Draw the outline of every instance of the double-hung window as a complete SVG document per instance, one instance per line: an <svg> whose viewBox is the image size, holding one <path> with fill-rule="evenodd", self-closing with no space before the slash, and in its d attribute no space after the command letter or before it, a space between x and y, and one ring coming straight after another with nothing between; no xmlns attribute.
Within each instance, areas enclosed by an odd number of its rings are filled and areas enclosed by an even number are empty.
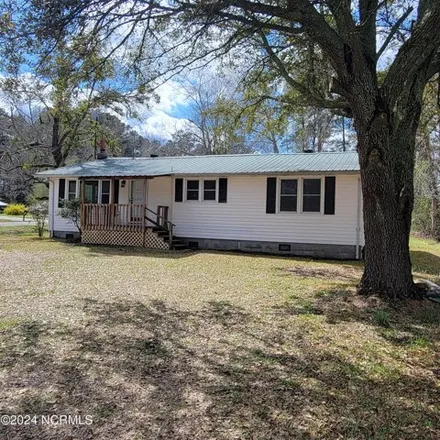
<svg viewBox="0 0 440 440"><path fill-rule="evenodd" d="M298 183L298 179L281 179L280 204L280 212L297 212Z"/></svg>
<svg viewBox="0 0 440 440"><path fill-rule="evenodd" d="M199 199L199 180L187 180L187 200L198 201Z"/></svg>
<svg viewBox="0 0 440 440"><path fill-rule="evenodd" d="M101 186L101 203L104 204L109 204L110 202L110 181L108 180L103 180Z"/></svg>
<svg viewBox="0 0 440 440"><path fill-rule="evenodd" d="M67 199L70 200L74 200L77 196L77 181L75 180L69 180L68 183L68 190Z"/></svg>
<svg viewBox="0 0 440 440"><path fill-rule="evenodd" d="M302 212L321 212L321 179L303 179L303 203Z"/></svg>
<svg viewBox="0 0 440 440"><path fill-rule="evenodd" d="M206 201L215 201L216 199L216 180L204 180L204 187L203 200Z"/></svg>

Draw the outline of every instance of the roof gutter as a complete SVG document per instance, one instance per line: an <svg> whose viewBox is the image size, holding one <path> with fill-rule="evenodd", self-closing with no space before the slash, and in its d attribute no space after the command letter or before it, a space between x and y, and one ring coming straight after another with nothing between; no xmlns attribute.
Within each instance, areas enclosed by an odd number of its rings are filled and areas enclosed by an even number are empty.
<svg viewBox="0 0 440 440"><path fill-rule="evenodd" d="M251 172L239 172L235 173L221 172L209 172L173 173L168 173L152 175L133 175L129 174L125 175L86 175L64 174L35 174L45 178L66 178L70 177L80 179L94 179L115 178L126 179L135 178L152 179L156 177L172 176L175 177L202 176L274 176L278 175L280 176L301 175L305 174L318 175L349 174L354 175L359 174L361 170L316 170L312 171L302 170L296 171L273 171Z"/></svg>

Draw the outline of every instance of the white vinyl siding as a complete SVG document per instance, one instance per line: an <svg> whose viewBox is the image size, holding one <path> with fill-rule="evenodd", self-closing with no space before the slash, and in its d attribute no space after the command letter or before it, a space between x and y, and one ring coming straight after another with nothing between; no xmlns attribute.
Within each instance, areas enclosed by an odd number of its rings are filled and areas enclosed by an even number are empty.
<svg viewBox="0 0 440 440"><path fill-rule="evenodd" d="M69 189L71 182L76 182L76 193L79 197L79 180L71 177L66 177L65 191L64 195L59 194L59 179L55 178L51 179L49 190L49 198L50 196L49 205L49 228L52 235L52 231L69 232L78 232L78 230L74 224L69 220L61 218L58 214L59 210L58 205L58 201L60 197L62 198L69 197Z"/></svg>
<svg viewBox="0 0 440 440"><path fill-rule="evenodd" d="M329 174L336 177L335 215L325 215L319 212L300 212L301 197L298 193L298 213L290 212L279 212L275 214L266 214L266 194L267 176L228 176L228 196L227 203L181 202L174 202L174 178L167 176L147 180L147 206L156 212L158 205L170 206L169 218L176 226L175 235L181 237L280 242L355 245L357 232L357 210L358 174ZM54 215L50 226L56 231L77 231L74 225L56 215L58 209L50 204ZM203 179L210 180L217 179L213 177L194 176L187 179L200 181L199 190L202 194L199 198L203 199ZM120 188L120 203L127 203L128 199L127 191L129 179L126 179L126 186ZM51 196L56 203L58 199L58 179L53 179L54 183L51 186ZM313 178L304 174L303 176L284 176L279 179L292 179ZM277 207L280 207L280 183L278 179ZM363 226L361 222L360 244L363 245ZM322 186L321 203L324 198L324 190ZM218 181L215 188L218 192Z"/></svg>
<svg viewBox="0 0 440 440"><path fill-rule="evenodd" d="M148 208L157 213L158 206L168 206L171 211L173 192L173 180L170 176L165 176L148 180L148 189L147 204ZM169 217L172 215L169 211Z"/></svg>
<svg viewBox="0 0 440 440"><path fill-rule="evenodd" d="M202 238L302 243L310 243L352 245L356 245L357 213L357 195L358 175L339 174L333 173L336 177L336 188L335 215L327 215L317 212L302 212L295 215L291 213L265 214L267 176L228 176L228 202L224 204L182 203L173 202L173 213L172 220L176 227L175 232L177 236L191 238ZM285 179L291 179L312 178L312 176L286 176ZM278 199L280 193L279 188L277 194ZM325 197L321 193L321 200Z"/></svg>

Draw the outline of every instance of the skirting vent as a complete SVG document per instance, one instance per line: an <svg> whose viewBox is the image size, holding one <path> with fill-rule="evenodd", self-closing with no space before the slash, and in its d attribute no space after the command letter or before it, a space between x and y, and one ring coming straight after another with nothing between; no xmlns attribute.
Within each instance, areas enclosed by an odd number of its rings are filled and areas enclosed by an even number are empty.
<svg viewBox="0 0 440 440"><path fill-rule="evenodd" d="M292 251L291 250L291 245L289 244L279 244L279 251L288 252Z"/></svg>

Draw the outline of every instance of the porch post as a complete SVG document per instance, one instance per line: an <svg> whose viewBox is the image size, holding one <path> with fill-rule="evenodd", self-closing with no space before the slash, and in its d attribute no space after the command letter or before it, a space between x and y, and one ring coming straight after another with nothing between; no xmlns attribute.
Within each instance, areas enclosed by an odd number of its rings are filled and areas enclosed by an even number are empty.
<svg viewBox="0 0 440 440"><path fill-rule="evenodd" d="M84 180L80 178L79 180L80 188L80 209L81 215L80 219L81 229L84 230L85 224L85 209L84 205L85 195Z"/></svg>
<svg viewBox="0 0 440 440"><path fill-rule="evenodd" d="M115 202L115 177L111 177L110 191L110 195L109 199L110 205L109 214L110 218L109 220L110 228L113 232L114 228L116 207Z"/></svg>

